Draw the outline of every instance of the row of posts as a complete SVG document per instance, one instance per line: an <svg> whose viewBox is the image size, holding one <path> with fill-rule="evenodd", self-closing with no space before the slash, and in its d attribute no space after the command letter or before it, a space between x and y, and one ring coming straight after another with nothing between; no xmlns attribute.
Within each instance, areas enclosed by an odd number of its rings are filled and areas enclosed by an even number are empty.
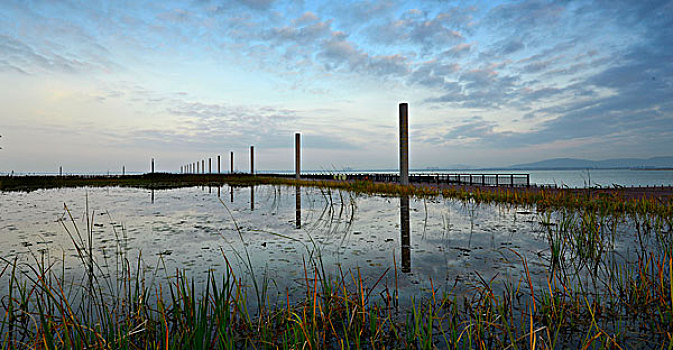
<svg viewBox="0 0 673 350"><path fill-rule="evenodd" d="M206 174L205 167L205 159L188 164L187 164L180 167L180 173L187 174ZM295 133L295 178L300 180L301 166L301 133ZM254 157L254 146L250 146L250 174L255 175L254 164L255 164ZM230 173L234 174L234 152L230 151ZM221 174L221 156L217 155L217 174ZM212 174L212 158L208 158L208 174ZM154 158L152 158L151 167L151 172L154 173Z"/></svg>
<svg viewBox="0 0 673 350"><path fill-rule="evenodd" d="M187 164L180 167L180 173L187 174L206 174L205 165L205 159L188 164ZM254 174L254 146L250 146L250 164L251 162L250 170L251 174ZM234 153L233 150L230 154L230 173L234 174ZM223 173L221 171L221 156L217 154L217 174ZM212 158L208 158L208 174L212 174Z"/></svg>
<svg viewBox="0 0 673 350"><path fill-rule="evenodd" d="M409 160L408 156L409 152L408 139L408 103L399 103L399 155L400 183L403 185L409 185ZM205 169L205 159L201 159L199 165L199 161L184 165L180 167L180 173L187 174L206 174ZM299 181L301 170L301 137L300 133L295 133L295 178ZM250 174L254 176L254 146L250 146ZM234 174L234 152L230 152L230 173ZM221 174L221 159L219 154L217 157L217 173ZM208 158L208 174L212 174L212 158ZM154 174L154 158L152 158L151 170Z"/></svg>
<svg viewBox="0 0 673 350"><path fill-rule="evenodd" d="M408 136L408 103L399 103L399 131L400 183L404 185L409 185ZM180 166L180 173L187 174L206 174L205 169L205 159ZM299 181L301 172L301 137L300 133L295 133L295 178ZM254 146L250 146L250 174L255 175L254 164ZM234 174L234 151L230 152L230 173ZM221 156L217 155L217 173L221 174ZM212 158L208 158L208 174L212 174ZM151 173L155 173L155 159L151 158ZM62 176L63 172L62 167L59 167L59 176ZM125 175L125 166L122 169L122 175Z"/></svg>

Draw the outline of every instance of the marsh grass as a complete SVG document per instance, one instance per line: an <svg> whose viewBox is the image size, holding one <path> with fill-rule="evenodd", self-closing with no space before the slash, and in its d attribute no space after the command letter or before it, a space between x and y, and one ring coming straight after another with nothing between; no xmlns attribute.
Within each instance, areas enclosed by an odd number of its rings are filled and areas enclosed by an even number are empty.
<svg viewBox="0 0 673 350"><path fill-rule="evenodd" d="M635 346L673 349L673 255L671 249L671 212L664 205L645 200L628 203L563 198L556 194L540 194L465 192L438 193L470 203L503 202L518 206L537 204L542 233L549 242L548 269L542 278L531 276L528 258L515 250L507 250L517 257L524 277L512 280L507 278L479 279L465 292L436 288L431 279L429 289L419 289L409 301L401 302L397 283L399 271L396 262L377 276L364 278L359 268L329 273L323 263L319 246L311 239L302 265L303 279L300 291L293 295L286 289L280 299L269 287L274 284L265 275L255 275L247 250L221 253L227 269L220 275L210 274L199 286L183 269L162 277L143 268L142 254L130 258L125 247L125 233L112 228L117 243L113 261L94 257L94 212L87 212L84 231L80 231L67 206L61 224L71 240L79 262L76 273L66 274L63 258L32 254L30 262L3 259L0 280L8 283L7 293L1 300L0 344L3 348L68 349L237 349L245 348L316 349L332 348L351 349L410 348L488 349L627 348ZM371 183L326 183L323 191L325 200L333 204L334 188L370 193L390 193L423 196L438 195L430 190ZM634 261L614 253L616 226L629 222L639 245ZM340 207L325 210L353 213L355 200L339 195ZM230 259L237 259L250 269L247 277L237 274ZM235 216L226 208L242 241Z"/></svg>

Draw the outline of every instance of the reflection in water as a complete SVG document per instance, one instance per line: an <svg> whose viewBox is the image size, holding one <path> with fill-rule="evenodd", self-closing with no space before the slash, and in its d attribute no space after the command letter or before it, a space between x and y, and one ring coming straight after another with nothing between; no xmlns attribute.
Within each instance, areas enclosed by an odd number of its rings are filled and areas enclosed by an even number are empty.
<svg viewBox="0 0 673 350"><path fill-rule="evenodd" d="M295 228L300 230L301 226L301 193L300 186L297 185L295 188L295 192L296 212L296 224Z"/></svg>
<svg viewBox="0 0 673 350"><path fill-rule="evenodd" d="M255 186L253 185L251 186L250 187L250 210L253 211L254 211L254 206L255 198L254 200Z"/></svg>
<svg viewBox="0 0 673 350"><path fill-rule="evenodd" d="M234 191L233 186L230 186L230 202L233 203L234 201Z"/></svg>
<svg viewBox="0 0 673 350"><path fill-rule="evenodd" d="M151 189L151 203L154 204L154 189Z"/></svg>
<svg viewBox="0 0 673 350"><path fill-rule="evenodd" d="M218 199L221 195L221 186L218 185Z"/></svg>
<svg viewBox="0 0 673 350"><path fill-rule="evenodd" d="M410 235L409 212L409 196L400 196L400 220L401 238L402 272L407 273L411 271L410 250Z"/></svg>

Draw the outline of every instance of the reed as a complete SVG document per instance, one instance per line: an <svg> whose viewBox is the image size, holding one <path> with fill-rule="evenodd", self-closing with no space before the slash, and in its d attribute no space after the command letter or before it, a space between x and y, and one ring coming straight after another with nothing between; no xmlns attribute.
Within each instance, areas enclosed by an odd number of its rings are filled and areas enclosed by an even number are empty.
<svg viewBox="0 0 673 350"><path fill-rule="evenodd" d="M309 182L325 190L325 201L340 202L341 210L353 213L354 200L329 192L334 188L359 192L453 197L471 203L504 203L517 206L536 205L543 234L549 244L549 268L537 283L531 276L528 259L515 250L507 250L519 258L519 266L524 273L521 278L478 279L467 293L437 288L431 279L429 289L414 291L412 300L399 301L396 264L373 278L365 278L357 268L330 274L323 264L319 247L311 240L303 265L303 284L299 295L286 294L274 303L268 287L274 282L254 274L248 252L221 252L226 268L222 275L212 274L199 286L181 269L163 277L143 269L142 254L129 258L124 247L124 232L113 231L117 243L113 262L95 259L94 214L87 211L86 230L80 230L68 208L64 208L63 226L76 251L79 263L74 273L66 274L62 258L33 254L30 262L3 259L0 278L9 288L1 300L0 344L3 348L68 349L169 349L190 348L207 349L266 348L270 349L379 348L461 349L474 348L522 349L531 348L629 348L634 346L673 347L673 260L670 205L643 199L635 201L599 198L572 199L559 194L443 190L390 184ZM635 265L612 253L617 224L629 224L639 247ZM234 258L248 264L250 278L237 275L230 262ZM388 276L396 283L387 285ZM236 218L229 212L236 228Z"/></svg>

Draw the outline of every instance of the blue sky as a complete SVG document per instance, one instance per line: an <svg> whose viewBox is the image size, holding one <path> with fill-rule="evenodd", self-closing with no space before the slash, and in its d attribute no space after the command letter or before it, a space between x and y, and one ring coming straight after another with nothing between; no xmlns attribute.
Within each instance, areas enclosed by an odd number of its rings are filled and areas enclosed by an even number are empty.
<svg viewBox="0 0 673 350"><path fill-rule="evenodd" d="M248 170L248 146L256 146L256 169L292 169L294 132L303 134L304 169L397 168L397 103L409 102L411 168L444 167L459 164L493 167L557 157L598 158L670 156L673 148L673 1L321 1L240 0L224 1L5 1L0 2L0 172L54 172L61 166L68 172L116 172L124 166L131 171L146 171L153 156L159 170L175 170L189 162L235 151L238 170Z"/></svg>

